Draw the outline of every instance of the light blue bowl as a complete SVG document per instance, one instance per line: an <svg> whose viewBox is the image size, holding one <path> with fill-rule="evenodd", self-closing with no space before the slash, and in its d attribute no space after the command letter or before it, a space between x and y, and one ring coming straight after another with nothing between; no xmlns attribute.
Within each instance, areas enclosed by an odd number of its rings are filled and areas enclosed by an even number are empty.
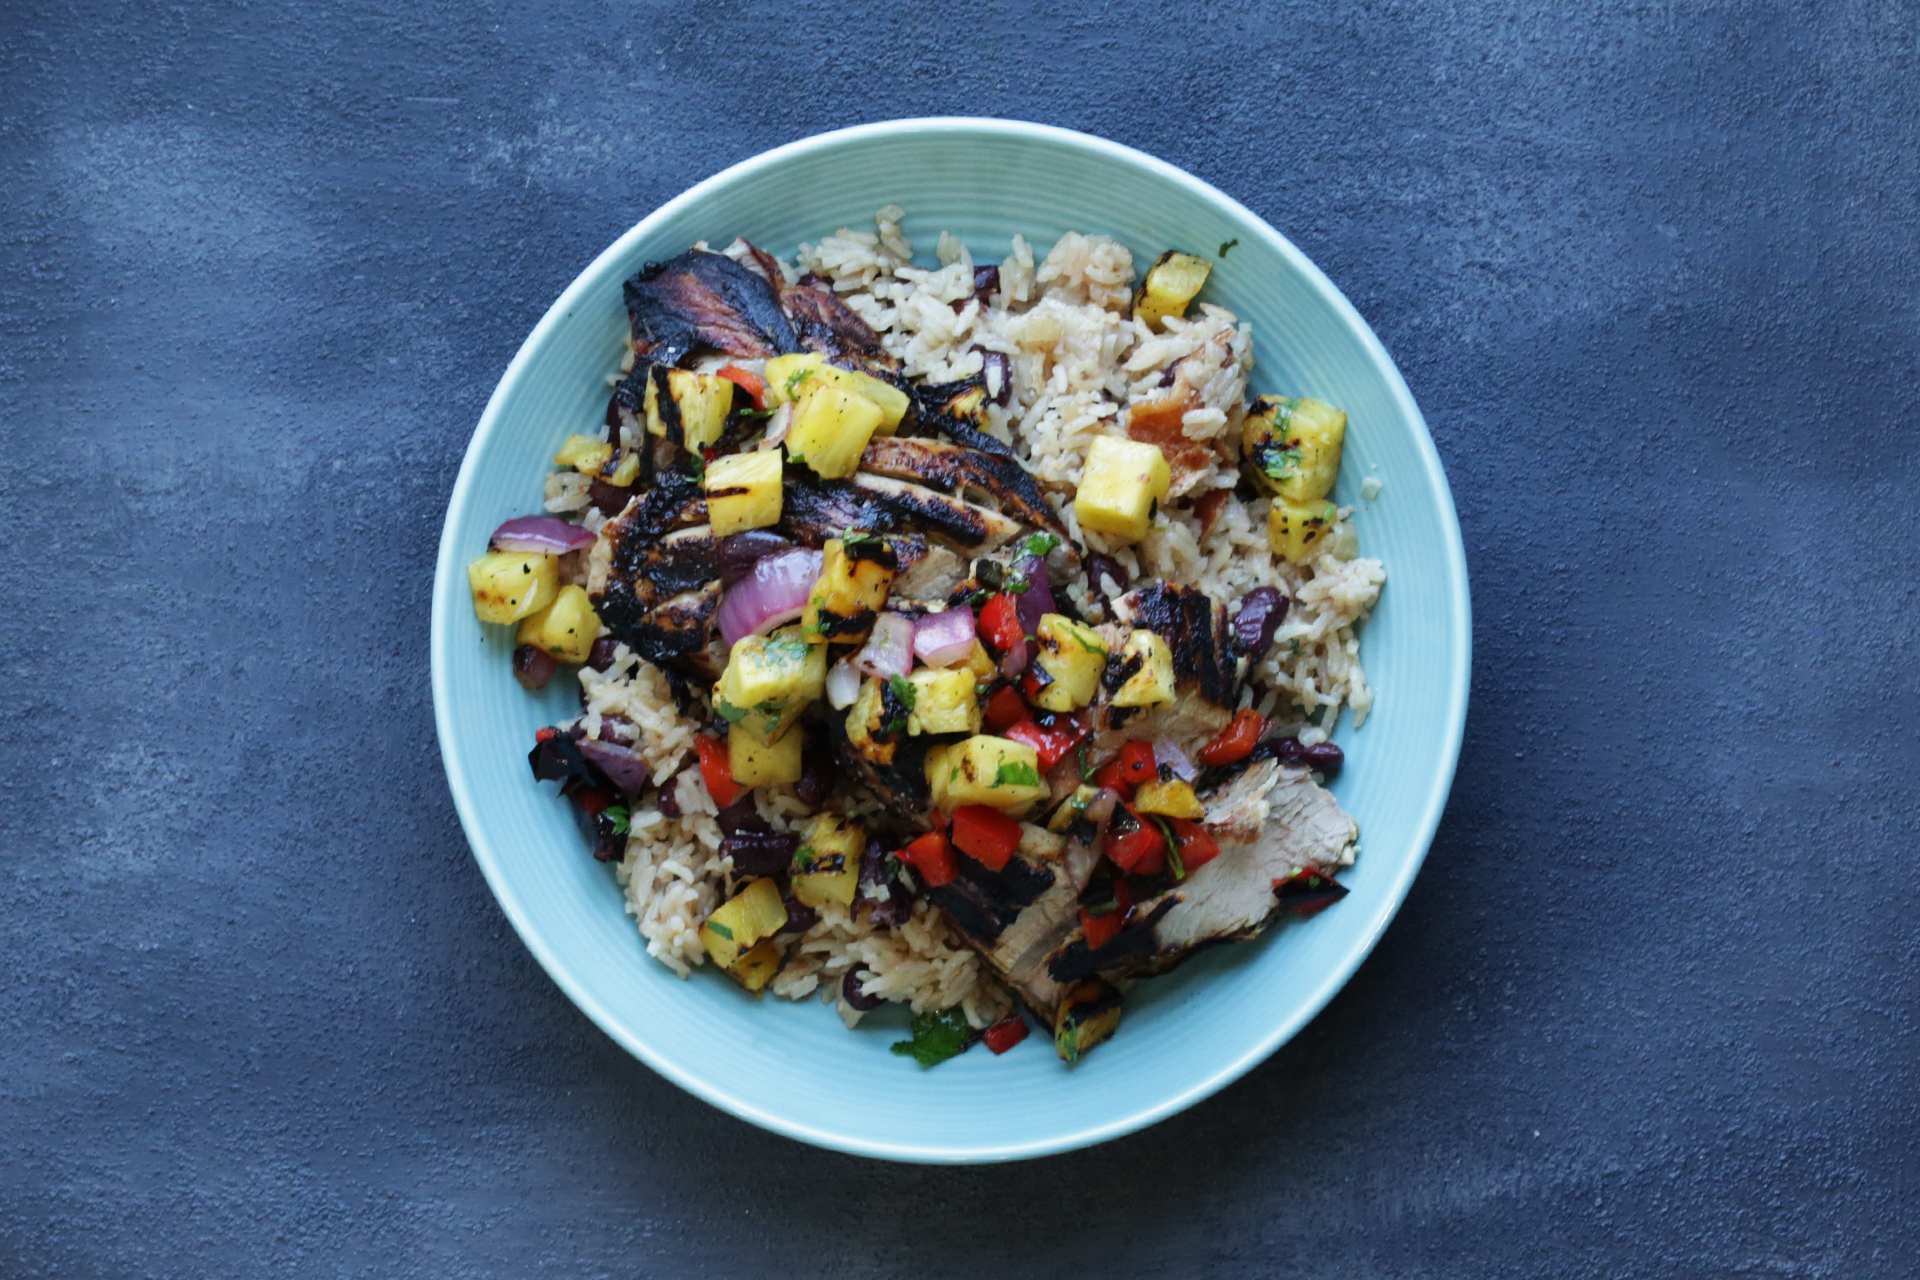
<svg viewBox="0 0 1920 1280"><path fill-rule="evenodd" d="M1340 292L1290 243L1237 202L1164 162L1098 138L1025 123L935 118L858 127L793 143L732 167L669 202L611 245L564 293L528 338L495 391L466 454L443 530L433 604L432 667L438 731L454 801L480 866L521 937L569 997L623 1047L695 1095L765 1128L829 1148L902 1161L974 1162L1023 1158L1099 1143L1176 1113L1239 1077L1298 1031L1346 981L1386 928L1423 859L1451 783L1467 705L1470 606L1460 534L1442 468L1416 405L1383 347ZM998 261L1016 231L1043 251L1065 229L1108 233L1127 243L1142 266L1170 246L1212 254L1223 241L1240 242L1216 267L1206 294L1254 325L1257 391L1311 394L1346 407L1351 421L1337 498L1356 505L1363 552L1385 559L1389 583L1363 637L1363 657L1380 699L1366 726L1341 733L1348 762L1333 789L1361 826L1363 850L1338 907L1247 944L1218 949L1131 993L1119 1036L1068 1070L1039 1033L1002 1058L978 1048L929 1072L887 1051L905 1019L877 1014L852 1033L820 1002L754 1001L712 971L682 982L646 954L609 868L594 861L565 804L530 779L525 759L535 729L576 711L571 678L529 696L510 677L508 628L482 628L470 607L464 567L503 519L537 509L549 459L564 436L600 421L624 320L620 283L644 262L741 235L782 255L841 226L870 228L873 210L890 202L907 209L906 231L927 255L942 227L963 238L979 261ZM1362 478L1384 483L1377 501L1359 499Z"/></svg>

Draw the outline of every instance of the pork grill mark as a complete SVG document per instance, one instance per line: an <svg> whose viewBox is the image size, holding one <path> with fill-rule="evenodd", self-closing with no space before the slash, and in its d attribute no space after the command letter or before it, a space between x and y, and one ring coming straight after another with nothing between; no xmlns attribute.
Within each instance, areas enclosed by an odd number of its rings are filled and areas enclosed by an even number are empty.
<svg viewBox="0 0 1920 1280"><path fill-rule="evenodd" d="M875 438L862 457L861 468L867 472L944 488L964 497L967 488L985 493L1003 512L1032 527L1053 532L1065 539L1067 531L1062 520L1026 469L1013 459L979 449L930 439L897 436Z"/></svg>
<svg viewBox="0 0 1920 1280"><path fill-rule="evenodd" d="M968 856L956 857L957 876L951 881L928 893L969 937L989 947L1024 909L1041 897L1054 883L1054 872L1015 856L999 872L991 871Z"/></svg>
<svg viewBox="0 0 1920 1280"><path fill-rule="evenodd" d="M751 359L800 351L791 325L766 280L722 254L691 250L664 263L646 263L640 272L625 282L623 292L639 357L642 362L676 366L690 351L703 346Z"/></svg>
<svg viewBox="0 0 1920 1280"><path fill-rule="evenodd" d="M1205 697L1219 706L1232 707L1236 698L1237 668L1223 610L1198 589L1175 587L1159 581L1142 586L1125 598L1130 606L1134 626L1151 630L1167 641L1171 650L1177 679L1195 681Z"/></svg>
<svg viewBox="0 0 1920 1280"><path fill-rule="evenodd" d="M887 351L878 334L834 293L831 287L816 282L817 278L809 276L783 291L781 299L800 345L824 356L831 363L863 371L895 383L900 361Z"/></svg>

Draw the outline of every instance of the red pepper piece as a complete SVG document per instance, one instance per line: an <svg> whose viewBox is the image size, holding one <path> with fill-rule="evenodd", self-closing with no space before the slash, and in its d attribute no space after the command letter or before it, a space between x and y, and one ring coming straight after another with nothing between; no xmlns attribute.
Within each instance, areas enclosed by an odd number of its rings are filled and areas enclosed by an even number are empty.
<svg viewBox="0 0 1920 1280"><path fill-rule="evenodd" d="M1083 907L1079 914L1087 945L1090 949L1097 950L1111 942L1119 933L1124 923L1121 912L1117 909L1095 916Z"/></svg>
<svg viewBox="0 0 1920 1280"><path fill-rule="evenodd" d="M929 888L937 888L952 881L957 873L953 852L947 837L937 832L932 832L918 838L908 845L897 855L901 861L914 868L924 885Z"/></svg>
<svg viewBox="0 0 1920 1280"><path fill-rule="evenodd" d="M1331 877L1309 868L1274 884L1274 891L1277 898L1300 917L1310 917L1346 896L1349 891Z"/></svg>
<svg viewBox="0 0 1920 1280"><path fill-rule="evenodd" d="M1025 632L1018 618L1015 601L1010 594L998 593L988 600L981 610L977 622L977 633L999 654L1005 653L1024 640Z"/></svg>
<svg viewBox="0 0 1920 1280"><path fill-rule="evenodd" d="M1154 874L1164 866L1165 841L1157 825L1145 821L1129 806L1120 804L1110 822L1103 843L1103 849L1107 857L1125 873L1143 875Z"/></svg>
<svg viewBox="0 0 1920 1280"><path fill-rule="evenodd" d="M1158 779L1158 767L1151 744L1138 741L1130 741L1123 746L1119 755L1123 778L1129 788Z"/></svg>
<svg viewBox="0 0 1920 1280"><path fill-rule="evenodd" d="M1033 747L1038 754L1041 772L1049 771L1090 735L1090 730L1076 720L1060 716L1049 729L1030 721L1012 725L1000 732L1002 737Z"/></svg>
<svg viewBox="0 0 1920 1280"><path fill-rule="evenodd" d="M953 810L951 838L953 845L989 870L998 871L1004 868L1019 844L1021 837L1021 829L1019 823L996 809L983 805L964 805Z"/></svg>
<svg viewBox="0 0 1920 1280"><path fill-rule="evenodd" d="M1006 1052L1025 1039L1030 1031L1024 1019L1017 1011L1007 1017L987 1028L982 1034L983 1043L997 1056Z"/></svg>
<svg viewBox="0 0 1920 1280"><path fill-rule="evenodd" d="M603 791L583 787L575 789L572 793L574 799L589 816L596 816L613 804L613 798Z"/></svg>
<svg viewBox="0 0 1920 1280"><path fill-rule="evenodd" d="M1187 819L1173 818L1169 820L1183 868L1189 874L1219 856L1220 850L1218 844L1199 822Z"/></svg>
<svg viewBox="0 0 1920 1280"><path fill-rule="evenodd" d="M736 783L731 775L728 750L724 744L706 735L697 735L696 746L702 778L717 807L724 809L733 803L747 789Z"/></svg>
<svg viewBox="0 0 1920 1280"><path fill-rule="evenodd" d="M1238 712L1228 726L1214 739L1201 748L1197 755L1198 762L1207 767L1215 767L1236 762L1249 756L1266 727L1266 723L1259 713L1249 708Z"/></svg>
<svg viewBox="0 0 1920 1280"><path fill-rule="evenodd" d="M985 727L990 733L998 734L1028 718L1029 710L1024 700L1016 689L1009 685L1000 687L988 699L983 714Z"/></svg>
<svg viewBox="0 0 1920 1280"><path fill-rule="evenodd" d="M731 381L745 391L752 399L756 410L764 410L766 406L764 400L765 384L762 378L748 370L734 365L727 365L717 371L718 375Z"/></svg>
<svg viewBox="0 0 1920 1280"><path fill-rule="evenodd" d="M536 742L544 742L558 736L559 731L556 727L550 726L540 728L536 732Z"/></svg>

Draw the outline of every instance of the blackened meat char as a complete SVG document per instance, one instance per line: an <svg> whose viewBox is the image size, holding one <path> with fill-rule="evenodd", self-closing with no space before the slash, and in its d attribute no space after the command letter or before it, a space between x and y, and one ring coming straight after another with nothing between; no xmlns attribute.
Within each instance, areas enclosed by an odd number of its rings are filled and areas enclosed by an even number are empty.
<svg viewBox="0 0 1920 1280"><path fill-rule="evenodd" d="M977 449L926 438L896 437L875 437L861 459L861 470L940 487L964 496L969 489L986 494L1003 513L1018 519L1031 527L1054 532L1064 540L1068 534L1063 521L1025 468L1011 458Z"/></svg>
<svg viewBox="0 0 1920 1280"><path fill-rule="evenodd" d="M938 534L968 549L998 546L1019 532L1018 523L986 509L925 487L881 476L857 475L849 480L822 480L794 467L787 472L779 532L797 542L815 546L850 529L883 534L924 531Z"/></svg>
<svg viewBox="0 0 1920 1280"><path fill-rule="evenodd" d="M887 351L879 335L838 297L831 288L810 275L782 292L781 300L800 345L824 356L830 363L875 375L889 382L898 382L899 360Z"/></svg>
<svg viewBox="0 0 1920 1280"><path fill-rule="evenodd" d="M707 347L748 358L764 358L801 350L791 324L781 309L772 286L766 280L722 254L694 249L664 263L649 263L625 283L623 291L640 364L676 365L695 347Z"/></svg>
<svg viewBox="0 0 1920 1280"><path fill-rule="evenodd" d="M1233 707L1237 694L1237 665L1223 607L1214 604L1202 591L1155 581L1129 592L1118 604L1134 626L1151 630L1167 641L1171 649L1177 679L1196 682L1202 695L1220 707Z"/></svg>
<svg viewBox="0 0 1920 1280"><path fill-rule="evenodd" d="M971 938L990 947L1022 911L1041 897L1054 883L1054 872L1014 855L999 872L990 870L969 856L955 858L957 874L953 880L929 891L929 896L951 916L955 923Z"/></svg>

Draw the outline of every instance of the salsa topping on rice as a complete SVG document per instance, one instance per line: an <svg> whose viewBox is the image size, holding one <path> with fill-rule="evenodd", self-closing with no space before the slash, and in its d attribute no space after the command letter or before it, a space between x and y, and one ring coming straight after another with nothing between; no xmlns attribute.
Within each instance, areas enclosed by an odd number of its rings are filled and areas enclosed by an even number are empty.
<svg viewBox="0 0 1920 1280"><path fill-rule="evenodd" d="M568 436L555 456L542 513L505 523L468 571L480 620L515 627L514 676L531 689L577 663L582 714L541 732L529 758L535 779L558 781L593 830L595 856L613 863L648 952L683 976L709 962L749 992L831 1000L850 1027L885 1001L909 1005L914 1029L894 1050L931 1066L983 1039L996 1055L1021 1042L1034 1015L1068 1063L1114 1034L1130 983L1172 968L1198 949L1332 906L1357 849L1357 826L1320 782L1343 758L1330 739L1345 706L1358 727L1372 705L1356 636L1384 581L1379 561L1360 558L1351 512L1331 502L1348 423L1342 410L1310 396L1250 396L1251 334L1228 310L1200 300L1212 263L1173 249L1135 281L1131 254L1111 238L1066 233L1039 265L1019 236L1002 262L983 265L943 233L936 268L914 266L898 208L885 208L873 232L839 231L786 263L742 240L645 266L623 288L631 326L603 424Z"/></svg>

